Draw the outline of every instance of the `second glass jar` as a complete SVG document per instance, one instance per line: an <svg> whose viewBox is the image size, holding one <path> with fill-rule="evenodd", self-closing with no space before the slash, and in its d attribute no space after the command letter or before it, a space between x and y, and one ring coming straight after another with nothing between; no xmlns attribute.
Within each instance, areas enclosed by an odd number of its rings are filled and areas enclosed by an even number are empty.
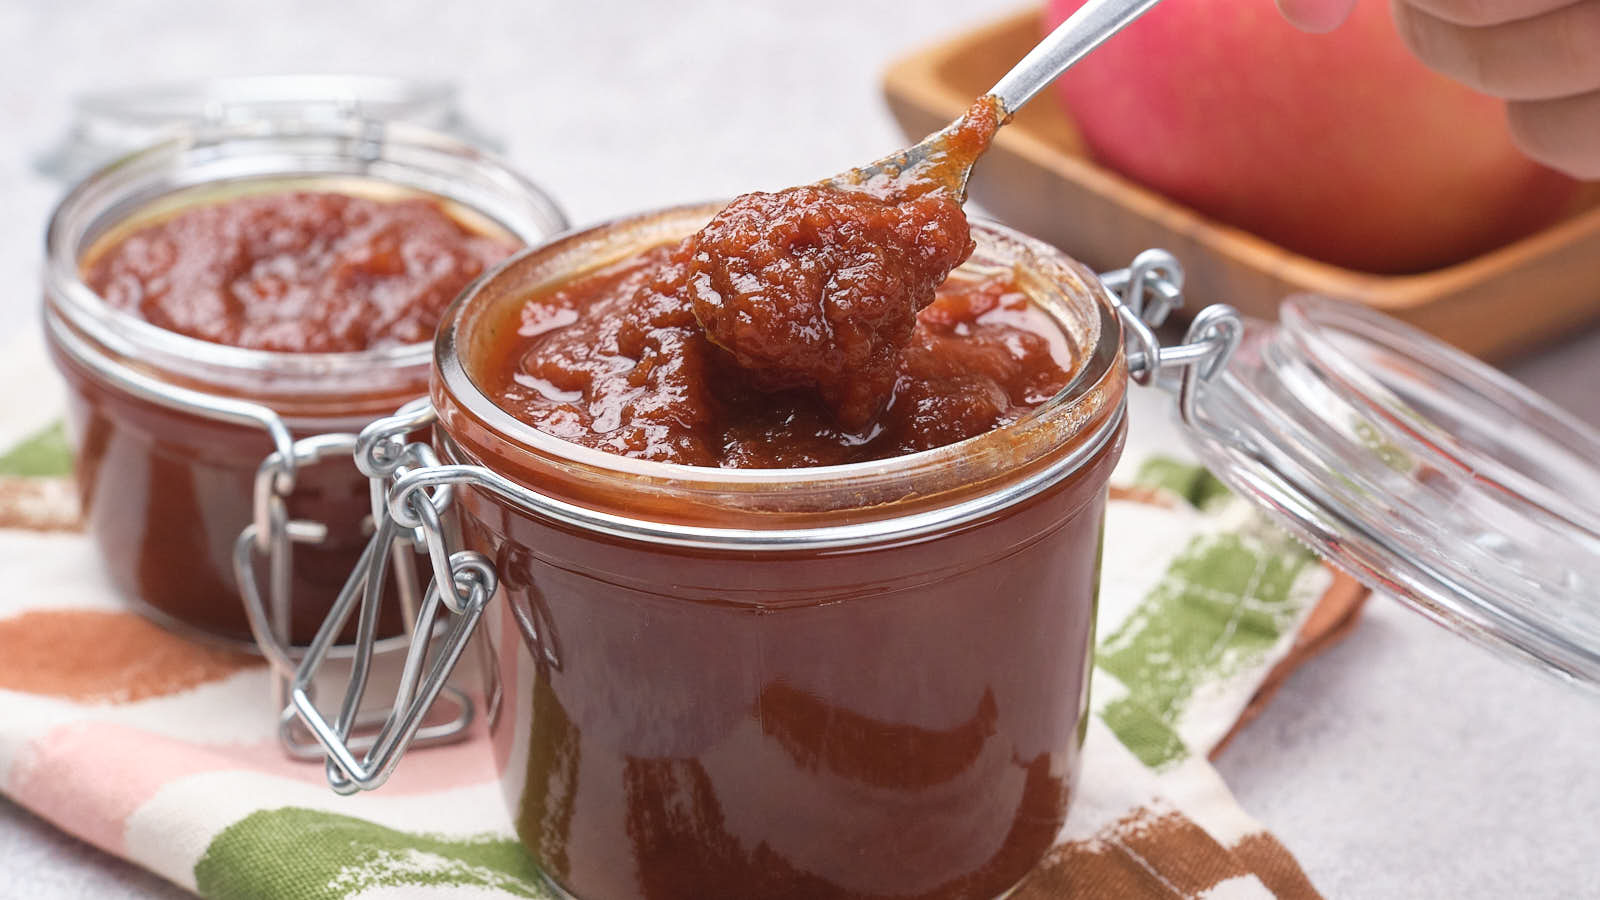
<svg viewBox="0 0 1600 900"><path fill-rule="evenodd" d="M538 188L494 158L463 142L413 126L354 120L311 123L285 121L194 131L111 164L78 184L57 207L48 229L45 274L45 322L48 345L69 386L68 424L76 450L76 472L86 520L114 587L134 606L164 625L190 635L249 648L252 644L233 571L233 544L252 516L257 469L276 444L265 426L275 421L291 436L354 431L426 389L430 347L424 343L340 353L285 353L224 346L164 330L109 305L87 285L80 267L107 236L186 208L249 194L295 191L329 191L380 199L421 196L434 200L465 227L521 244L535 243L564 227L562 215ZM343 465L301 467L286 500L289 517L325 525L324 539L295 546L286 637L301 644L314 633L366 541L367 482ZM399 611L391 611L382 626L387 635L401 630Z"/></svg>

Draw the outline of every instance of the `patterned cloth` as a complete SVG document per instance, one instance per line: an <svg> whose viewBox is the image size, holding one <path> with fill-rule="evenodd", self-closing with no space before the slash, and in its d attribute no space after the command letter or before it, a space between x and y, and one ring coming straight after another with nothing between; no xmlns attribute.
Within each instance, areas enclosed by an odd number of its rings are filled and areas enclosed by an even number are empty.
<svg viewBox="0 0 1600 900"><path fill-rule="evenodd" d="M79 526L67 441L60 425L60 388L39 347L29 343L0 358L0 383L14 389L0 399L0 565L11 589L0 600L0 791L59 827L210 898L365 898L443 894L453 897L549 897L512 831L482 732L466 743L412 753L382 791L341 799L326 788L321 765L287 762L275 744L267 672L256 659L189 644L119 607ZM1080 784L1057 848L1019 890L1016 897L1317 897L1292 856L1240 808L1205 757L1227 737L1272 673L1289 667L1315 607L1329 623L1354 615L1350 597L1329 613L1333 574L1303 549L1265 524L1202 470L1177 458L1161 397L1139 391L1130 401L1135 426L1109 507L1092 708Z"/></svg>

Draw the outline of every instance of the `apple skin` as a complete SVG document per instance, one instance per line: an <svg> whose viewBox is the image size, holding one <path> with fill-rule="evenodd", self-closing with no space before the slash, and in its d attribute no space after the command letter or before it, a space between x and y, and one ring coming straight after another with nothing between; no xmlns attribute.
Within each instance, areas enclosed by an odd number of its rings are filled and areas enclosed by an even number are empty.
<svg viewBox="0 0 1600 900"><path fill-rule="evenodd" d="M1393 26L1386 0L1361 0L1347 24L1327 35L1304 34L1286 22L1270 0L1166 0L1078 64L1057 82L1059 94L1098 162L1208 215L1325 262L1377 273L1418 272L1457 262L1522 237L1560 218L1571 206L1579 183L1526 159L1513 144L1500 103L1428 70L1410 54ZM1083 3L1079 0L1050 0L1045 23L1052 28Z"/></svg>

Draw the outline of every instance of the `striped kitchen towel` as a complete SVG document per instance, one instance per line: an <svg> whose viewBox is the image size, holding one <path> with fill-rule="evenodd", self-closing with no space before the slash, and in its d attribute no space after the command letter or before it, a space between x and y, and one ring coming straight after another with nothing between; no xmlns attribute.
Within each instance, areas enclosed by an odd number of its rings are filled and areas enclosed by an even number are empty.
<svg viewBox="0 0 1600 900"><path fill-rule="evenodd" d="M288 899L416 895L548 897L503 808L485 733L463 743L410 754L382 791L342 799L326 789L321 765L287 762L275 744L267 671L256 659L189 644L119 607L79 526L67 441L60 426L60 391L39 347L29 342L0 360L0 384L19 387L0 399L0 565L10 589L0 599L0 791L67 831L207 897ZM1108 511L1091 719L1078 792L1057 846L1016 897L1317 897L1289 852L1238 806L1207 759L1293 665L1353 623L1362 595L1180 456L1159 395L1132 397L1134 426Z"/></svg>

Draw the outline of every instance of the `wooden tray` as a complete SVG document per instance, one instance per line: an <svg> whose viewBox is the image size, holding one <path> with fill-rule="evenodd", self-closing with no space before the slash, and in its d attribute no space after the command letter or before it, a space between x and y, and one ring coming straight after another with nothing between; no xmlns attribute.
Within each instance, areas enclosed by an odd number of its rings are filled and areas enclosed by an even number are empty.
<svg viewBox="0 0 1600 900"><path fill-rule="evenodd" d="M1227 302L1254 316L1273 317L1280 299L1297 292L1312 292L1356 300L1408 321L1482 357L1499 358L1571 332L1600 315L1600 185L1592 185L1566 219L1541 232L1468 261L1426 273L1402 276L1372 275L1319 262L1220 223L1091 162L1076 129L1052 97L1041 97L1023 109L975 171L970 187L972 198L998 219L1056 245L1098 270L1123 267L1141 250L1157 246L1175 253L1185 266L1191 309L1208 302ZM890 108L909 138L919 138L954 119L1039 38L1041 15L1036 9L1007 18L896 61L885 75L885 90Z"/></svg>

